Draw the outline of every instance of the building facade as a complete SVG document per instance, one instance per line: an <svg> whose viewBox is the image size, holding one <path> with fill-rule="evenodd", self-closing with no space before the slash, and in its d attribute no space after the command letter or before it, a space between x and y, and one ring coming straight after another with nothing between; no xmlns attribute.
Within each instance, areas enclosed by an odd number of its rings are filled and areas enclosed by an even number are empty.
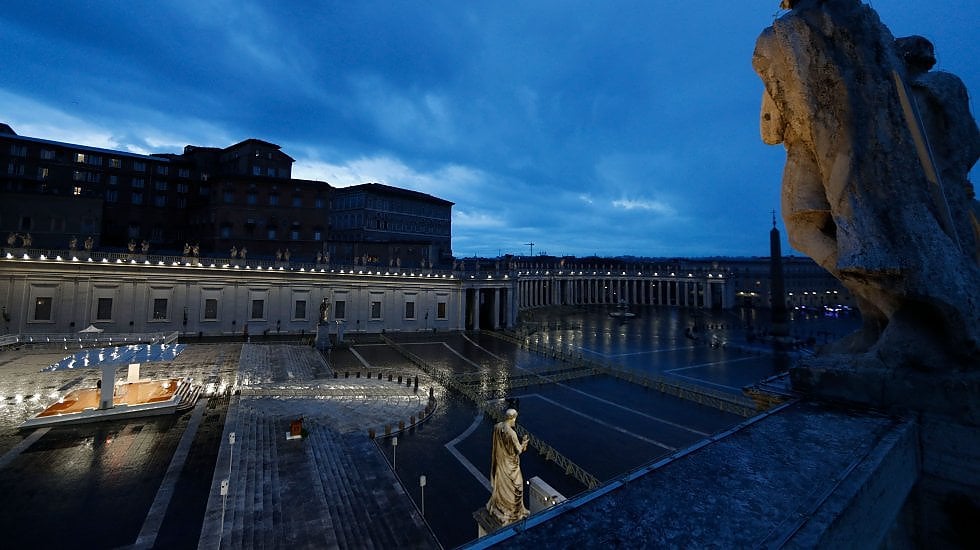
<svg viewBox="0 0 980 550"><path fill-rule="evenodd" d="M451 211L453 203L427 194L375 183L334 189L331 201L328 251L332 261L347 264L386 267L449 267L453 261L451 242Z"/></svg>
<svg viewBox="0 0 980 550"><path fill-rule="evenodd" d="M232 249L270 258L277 252L311 260L324 251L331 186L325 182L291 178L292 159L275 144L252 138L225 148L187 146L182 154L143 155L16 135L8 125L0 125L0 166L7 168L0 176L0 187L5 199L0 214L0 233L28 235L33 245L45 248L64 248L73 237L81 242L92 236L94 248L126 250L132 246L142 250L145 241L150 250L180 252L186 246L196 246L207 254L229 255ZM68 205L52 215L51 204Z"/></svg>

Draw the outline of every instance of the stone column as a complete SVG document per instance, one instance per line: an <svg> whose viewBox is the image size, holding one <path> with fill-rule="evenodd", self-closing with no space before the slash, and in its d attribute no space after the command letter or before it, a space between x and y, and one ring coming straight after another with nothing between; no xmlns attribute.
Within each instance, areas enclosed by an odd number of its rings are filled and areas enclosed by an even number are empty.
<svg viewBox="0 0 980 550"><path fill-rule="evenodd" d="M493 315L491 327L496 330L500 328L499 325L499 321L501 314L500 305L501 307L500 294L500 288L494 288L493 311Z"/></svg>
<svg viewBox="0 0 980 550"><path fill-rule="evenodd" d="M479 330L480 320L480 289L474 288L473 296L471 304L471 309L473 317L473 323L472 330Z"/></svg>

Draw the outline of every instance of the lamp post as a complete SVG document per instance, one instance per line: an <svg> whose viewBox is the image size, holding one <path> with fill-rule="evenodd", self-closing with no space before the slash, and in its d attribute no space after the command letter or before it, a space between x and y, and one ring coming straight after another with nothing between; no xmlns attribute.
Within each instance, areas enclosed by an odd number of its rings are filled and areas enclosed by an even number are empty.
<svg viewBox="0 0 980 550"><path fill-rule="evenodd" d="M421 492L421 511L423 518L425 515L424 487L426 486L427 479L425 475L421 475L419 481Z"/></svg>
<svg viewBox="0 0 980 550"><path fill-rule="evenodd" d="M393 452L393 470L397 471L396 470L397 466L397 453L398 437L394 436L392 440Z"/></svg>

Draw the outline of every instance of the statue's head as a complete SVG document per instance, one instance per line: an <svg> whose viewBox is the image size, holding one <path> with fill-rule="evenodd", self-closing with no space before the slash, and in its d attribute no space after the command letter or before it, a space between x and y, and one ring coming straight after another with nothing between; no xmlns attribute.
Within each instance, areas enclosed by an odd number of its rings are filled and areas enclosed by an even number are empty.
<svg viewBox="0 0 980 550"><path fill-rule="evenodd" d="M933 67L936 61L935 57L933 44L927 38L917 35L913 35L905 37L897 38L894 43L898 54L904 62L910 73L915 74L927 72Z"/></svg>
<svg viewBox="0 0 980 550"><path fill-rule="evenodd" d="M515 422L518 415L518 413L516 410L511 408L506 410L505 413L506 420L510 422Z"/></svg>

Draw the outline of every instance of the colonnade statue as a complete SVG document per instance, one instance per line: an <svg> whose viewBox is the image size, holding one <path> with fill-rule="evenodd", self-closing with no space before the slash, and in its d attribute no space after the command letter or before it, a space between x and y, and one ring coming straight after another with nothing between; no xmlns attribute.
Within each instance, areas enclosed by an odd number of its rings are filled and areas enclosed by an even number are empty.
<svg viewBox="0 0 980 550"><path fill-rule="evenodd" d="M506 419L494 425L490 475L492 494L486 505L487 510L502 526L523 519L529 515L529 510L525 507L523 495L524 482L520 467L520 454L527 449L529 439L527 435L521 440L514 429L518 412L513 409L507 409L505 413Z"/></svg>
<svg viewBox="0 0 980 550"><path fill-rule="evenodd" d="M753 56L753 67L765 84L760 124L764 143L783 143L787 154L782 183L782 214L791 246L810 257L840 280L855 298L863 320L862 329L835 344L829 352L849 354L849 364L889 369L976 369L980 362L980 275L975 228L970 220L977 207L967 174L977 159L976 125L966 105L930 111L949 118L941 123L961 127L966 143L945 142L930 152L929 139L940 140L916 111L924 110L910 91L923 76L912 73L902 60L894 38L873 9L858 0L783 0L782 7L791 9L760 34ZM960 80L945 72L946 89L958 81L963 93L937 94L954 103L966 97Z"/></svg>

